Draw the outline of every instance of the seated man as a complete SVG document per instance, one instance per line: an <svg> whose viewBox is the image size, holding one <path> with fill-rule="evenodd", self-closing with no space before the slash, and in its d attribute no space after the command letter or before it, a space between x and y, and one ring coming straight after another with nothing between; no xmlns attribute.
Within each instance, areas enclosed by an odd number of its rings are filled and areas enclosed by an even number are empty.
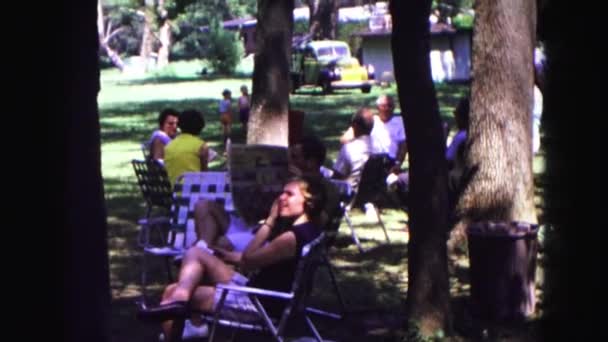
<svg viewBox="0 0 608 342"><path fill-rule="evenodd" d="M363 168L371 153L371 144L370 135L373 125L373 119L369 108L362 107L354 114L351 120L351 126L353 130L354 139L342 145L333 167L334 172L332 178L347 180L353 191L357 191Z"/></svg>
<svg viewBox="0 0 608 342"><path fill-rule="evenodd" d="M174 327L171 319L177 315L183 316L190 313L191 309L204 312L213 312L222 294L214 288L217 283L225 284L248 285L278 291L289 291L295 275L297 260L301 253L302 247L318 237L323 230L313 222L317 222L325 201L324 189L318 181L308 178L294 178L285 185L282 193L274 202L266 219L256 232L254 237L243 252L232 252L217 247L210 253L196 247L190 248L185 255L177 282L168 286L163 293L161 304L157 307L140 309L138 316L143 320L163 322L163 329L167 342L172 336L172 329L182 327ZM255 307L247 295L230 293L226 298L225 306L254 311ZM191 330L198 330L203 336L206 329L191 327L203 325L199 315L193 314L188 324ZM251 282L230 265L237 265L240 271L261 270ZM265 306L273 311L275 302L260 298ZM186 329L183 334L190 334Z"/></svg>
<svg viewBox="0 0 608 342"><path fill-rule="evenodd" d="M395 166L395 173L403 162L407 154L407 147L405 131L403 121L401 115L394 113L395 105L393 97L386 95L380 95L376 102L378 110L378 114L372 116L373 120L373 127L370 134L372 150L373 154L387 153L394 162ZM340 142L344 144L355 138L352 125L340 138ZM366 112L364 116L369 117L369 113Z"/></svg>
<svg viewBox="0 0 608 342"><path fill-rule="evenodd" d="M247 225L244 220L235 214L226 212L223 205L211 200L201 200L196 203L194 211L195 223L195 231L197 235L197 245L202 246L217 246L232 251L242 251L253 238L255 225ZM289 149L289 171L291 175L308 177L319 180L324 187L328 196L327 207L323 210L320 226L324 225L339 204L338 194L331 183L323 179L319 171L326 157L326 149L322 142L316 137L303 137L300 142Z"/></svg>

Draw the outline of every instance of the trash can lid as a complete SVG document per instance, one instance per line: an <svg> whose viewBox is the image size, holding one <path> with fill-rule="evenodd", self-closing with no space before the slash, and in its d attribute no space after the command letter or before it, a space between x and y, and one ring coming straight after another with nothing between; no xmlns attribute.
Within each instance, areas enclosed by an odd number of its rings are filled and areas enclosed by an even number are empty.
<svg viewBox="0 0 608 342"><path fill-rule="evenodd" d="M474 222L467 227L467 235L477 235L490 236L505 237L520 238L522 237L536 235L540 225L526 222L518 221L505 222L503 221L496 222L492 221L482 221L480 222Z"/></svg>

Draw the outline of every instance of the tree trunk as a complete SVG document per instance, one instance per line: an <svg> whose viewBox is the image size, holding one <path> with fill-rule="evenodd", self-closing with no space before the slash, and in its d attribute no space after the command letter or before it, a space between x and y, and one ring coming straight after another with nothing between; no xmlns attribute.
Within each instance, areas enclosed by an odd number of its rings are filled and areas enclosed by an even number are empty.
<svg viewBox="0 0 608 342"><path fill-rule="evenodd" d="M395 0L390 3L393 24L392 47L398 91L406 132L409 156L410 190L410 239L408 245L408 285L407 308L409 322L414 324L422 336L432 336L440 331L448 334L451 330L446 239L448 210L447 193L447 163L445 159L445 143L434 85L432 81L429 56L430 48L430 29L428 19L431 7L431 1L403 1Z"/></svg>
<svg viewBox="0 0 608 342"><path fill-rule="evenodd" d="M157 66L161 68L167 66L169 63L169 58L170 50L172 42L172 37L171 22L168 17L168 13L165 7L165 0L159 0L158 5L158 16L162 22L160 26L159 32L159 36L160 46L158 52Z"/></svg>
<svg viewBox="0 0 608 342"><path fill-rule="evenodd" d="M258 0L258 14L256 32L256 52L254 62L251 114L248 126L247 139L247 144L266 144L282 146L287 146L288 142L289 83L289 65L290 61L294 2L293 0Z"/></svg>
<svg viewBox="0 0 608 342"><path fill-rule="evenodd" d="M155 17L154 12L154 1L146 0L145 3L145 7L143 11L144 15L144 24L142 36L142 41L140 51L140 58L141 68L144 72L148 70L149 59L153 50L154 40L153 28L154 18Z"/></svg>
<svg viewBox="0 0 608 342"><path fill-rule="evenodd" d="M104 23L104 18L102 6L100 0L97 0L97 23L99 42L100 46L103 47L106 53L112 62L116 67L122 71L124 70L124 63L121 58L119 54L109 46L109 41L112 35L118 32L119 29L111 33L106 36L106 29Z"/></svg>
<svg viewBox="0 0 608 342"><path fill-rule="evenodd" d="M309 14L309 33L314 40L331 39L335 39L337 35L337 27L339 4L338 0L308 0Z"/></svg>
<svg viewBox="0 0 608 342"><path fill-rule="evenodd" d="M464 229L471 222L488 220L537 222L534 200L534 189L532 167L531 109L533 101L533 55L536 27L536 14L535 1L523 0L476 1L473 43L473 75L470 120L467 143L465 147L465 173L470 171L471 177L465 186L456 208L460 220L452 233L452 243L464 239Z"/></svg>
<svg viewBox="0 0 608 342"><path fill-rule="evenodd" d="M158 53L157 66L160 68L167 66L169 63L169 55L172 42L172 38L171 23L167 17L164 22L160 28L159 37L160 43L160 47Z"/></svg>
<svg viewBox="0 0 608 342"><path fill-rule="evenodd" d="M589 310L589 304L602 306L606 299L603 283L587 280L598 270L604 268L605 235L602 228L605 224L605 201L599 200L605 196L606 180L604 167L594 167L592 160L604 159L605 145L602 141L605 131L604 125L595 120L579 119L579 113L589 118L596 118L604 114L604 88L595 86L593 80L597 74L597 64L593 63L595 52L589 45L589 39L580 39L596 32L587 15L589 11L583 7L573 7L569 2L551 1L538 2L541 10L539 35L543 38L547 60L546 83L543 95L542 129L544 134L542 144L545 154L546 170L543 176L544 220L546 227L543 257L544 282L543 289L543 314L541 320L542 333L539 340L547 341L570 340L595 340L602 333L588 327L594 326L601 327L605 322L604 316Z"/></svg>
<svg viewBox="0 0 608 342"><path fill-rule="evenodd" d="M110 341L109 317L110 307L110 291L105 210L101 168L100 129L96 98L99 90L99 32L96 28L96 0L74 0L64 7L64 15L59 25L63 31L63 42L60 64L63 68L61 80L57 84L61 95L53 97L59 102L51 107L59 109L54 117L52 131L56 133L51 141L59 145L53 149L53 171L50 193L54 194L50 212L58 217L52 218L47 221L61 228L56 233L61 237L58 244L53 245L60 253L60 261L40 257L37 269L49 268L54 270L60 264L64 272L58 272L60 293L52 307L60 308L63 314L57 330L63 328L63 341L82 341L101 342Z"/></svg>

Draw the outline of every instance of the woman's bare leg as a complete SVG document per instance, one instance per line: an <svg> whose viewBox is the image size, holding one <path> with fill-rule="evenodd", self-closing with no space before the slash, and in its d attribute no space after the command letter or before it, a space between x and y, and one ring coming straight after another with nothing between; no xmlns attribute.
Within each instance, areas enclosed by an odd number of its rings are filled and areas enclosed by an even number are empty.
<svg viewBox="0 0 608 342"><path fill-rule="evenodd" d="M200 286L195 289L190 302L190 306L194 309L206 312L212 312L214 303L215 293L215 288L208 286ZM178 321L166 321L162 323L162 328L164 335L168 338L168 342L170 342L173 331L174 328L179 330L180 334L183 330L183 320ZM165 291L162 297L171 296L178 284L171 284ZM194 314L190 319L194 325L199 326L203 323L199 315ZM175 331L176 335L179 331Z"/></svg>
<svg viewBox="0 0 608 342"><path fill-rule="evenodd" d="M234 273L233 269L227 265L220 259L195 247L189 249L184 256L177 283L169 286L163 295L162 304L178 301L190 301L195 290L200 283L203 277L212 284L229 282Z"/></svg>
<svg viewBox="0 0 608 342"><path fill-rule="evenodd" d="M194 213L195 221L195 229L197 236L197 240L204 240L209 245L215 245L218 238L226 233L230 219L228 214L222 205L212 200L199 200L195 205Z"/></svg>

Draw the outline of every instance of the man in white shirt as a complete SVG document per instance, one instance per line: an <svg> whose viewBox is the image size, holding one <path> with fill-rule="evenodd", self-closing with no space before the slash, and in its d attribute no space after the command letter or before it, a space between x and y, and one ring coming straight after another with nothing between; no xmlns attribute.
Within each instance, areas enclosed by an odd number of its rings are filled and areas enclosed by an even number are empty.
<svg viewBox="0 0 608 342"><path fill-rule="evenodd" d="M333 167L333 178L344 179L348 182L353 190L357 191L363 168L369 158L371 151L371 142L370 133L374 124L370 108L361 107L354 115L351 120L351 126L353 129L354 139L344 144L340 150Z"/></svg>
<svg viewBox="0 0 608 342"><path fill-rule="evenodd" d="M402 117L393 113L395 107L393 98L388 95L382 95L377 98L376 104L378 108L378 114L373 116L374 125L370 135L372 147L372 154L381 153L387 153L391 159L395 160L395 165L399 168L404 161L407 151L406 137ZM340 143L344 144L354 139L353 127L351 125L348 130L340 137ZM371 112L367 112L363 115L370 116Z"/></svg>
<svg viewBox="0 0 608 342"><path fill-rule="evenodd" d="M399 168L403 162L407 153L406 136L403 121L401 115L394 115L394 101L392 97L387 95L381 95L376 102L378 109L378 115L374 116L374 125L370 135L372 142L372 153L387 153L395 162L396 167Z"/></svg>

